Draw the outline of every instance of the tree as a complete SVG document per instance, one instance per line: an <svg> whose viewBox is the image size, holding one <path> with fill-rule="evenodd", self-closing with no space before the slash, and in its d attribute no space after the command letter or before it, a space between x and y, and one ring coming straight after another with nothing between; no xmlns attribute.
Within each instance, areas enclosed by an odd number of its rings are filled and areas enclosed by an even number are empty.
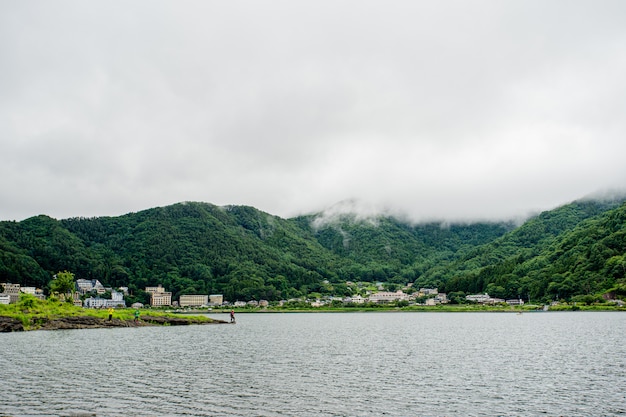
<svg viewBox="0 0 626 417"><path fill-rule="evenodd" d="M52 293L63 294L74 293L75 289L74 274L67 271L57 273L54 279L50 283L50 289Z"/></svg>

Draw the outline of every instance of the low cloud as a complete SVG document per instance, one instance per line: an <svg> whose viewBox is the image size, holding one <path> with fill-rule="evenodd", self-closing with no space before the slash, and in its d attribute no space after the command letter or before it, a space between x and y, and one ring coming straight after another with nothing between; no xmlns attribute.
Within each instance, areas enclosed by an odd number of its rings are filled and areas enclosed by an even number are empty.
<svg viewBox="0 0 626 417"><path fill-rule="evenodd" d="M402 213L414 220L435 219L457 220L518 218L607 189L622 189L626 179L625 163L626 62L624 55L626 5L621 1L549 3L542 2L452 1L447 3L350 1L332 4L240 1L223 3L192 1L183 4L142 0L119 7L102 0L86 3L63 1L4 2L0 6L0 65L3 70L0 101L0 220L19 220L42 213L57 217L116 215L183 201L205 201L219 205L246 204L283 217L320 211L351 198L384 212Z"/></svg>

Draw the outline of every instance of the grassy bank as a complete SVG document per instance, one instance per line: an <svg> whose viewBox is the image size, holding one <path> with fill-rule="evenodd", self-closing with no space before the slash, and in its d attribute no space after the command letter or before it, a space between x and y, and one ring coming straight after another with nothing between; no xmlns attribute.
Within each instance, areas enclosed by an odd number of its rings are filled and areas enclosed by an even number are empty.
<svg viewBox="0 0 626 417"><path fill-rule="evenodd" d="M70 303L53 300L40 300L30 295L22 294L18 303L6 305L0 305L0 316L8 317L19 320L22 324L25 330L35 330L41 327L43 323L47 323L59 319L71 317L91 317L101 320L108 320L108 309L87 309L76 306ZM166 312L144 309L140 309L140 319L149 315L151 319L158 318L168 318L173 319L180 318L181 315ZM113 316L113 320L124 322L134 322L134 309L125 308L127 309L114 309ZM204 324L218 322L213 319L201 316L187 316L184 318L192 324ZM151 324L158 324L159 320L151 320ZM167 325L167 321L160 321L164 324Z"/></svg>

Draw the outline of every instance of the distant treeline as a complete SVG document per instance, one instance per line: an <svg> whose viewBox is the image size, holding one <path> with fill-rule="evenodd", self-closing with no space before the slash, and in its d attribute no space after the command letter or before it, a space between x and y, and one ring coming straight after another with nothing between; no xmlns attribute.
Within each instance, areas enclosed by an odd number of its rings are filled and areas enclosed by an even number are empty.
<svg viewBox="0 0 626 417"><path fill-rule="evenodd" d="M391 217L382 216L363 220L353 215L342 215L330 222L320 223L321 216L313 215L283 219L246 206L220 207L205 203L182 203L115 217L56 219L41 215L20 222L0 221L0 281L48 289L53 275L60 271L71 271L77 278L96 279L111 287L128 286L131 292L131 301L146 301L145 287L162 284L177 298L182 294L223 294L227 300L274 300L294 298L314 293L324 295L352 295L356 288L346 282L381 282L392 290L413 282L415 287L436 287L455 302L461 302L466 293L486 292L497 298L522 298L540 302L582 296L598 297L606 292L623 296L626 288L626 205L621 201L589 201L574 202L530 219L520 226L509 223L444 224L440 223L413 224Z"/></svg>

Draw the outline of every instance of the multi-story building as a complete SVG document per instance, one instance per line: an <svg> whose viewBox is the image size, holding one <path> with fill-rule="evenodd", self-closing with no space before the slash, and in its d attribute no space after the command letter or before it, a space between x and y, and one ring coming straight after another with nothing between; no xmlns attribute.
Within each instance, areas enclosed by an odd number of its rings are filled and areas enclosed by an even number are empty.
<svg viewBox="0 0 626 417"><path fill-rule="evenodd" d="M45 296L43 290L35 287L20 287L20 292L27 294L33 295L37 298L43 300L45 299Z"/></svg>
<svg viewBox="0 0 626 417"><path fill-rule="evenodd" d="M468 295L465 297L467 301L472 301L478 303L488 303L491 299L491 298L488 293L483 293L485 294L478 294Z"/></svg>
<svg viewBox="0 0 626 417"><path fill-rule="evenodd" d="M369 295L369 301L375 303L382 303L395 301L408 300L408 295L402 291L392 292L388 292L382 291Z"/></svg>
<svg viewBox="0 0 626 417"><path fill-rule="evenodd" d="M222 305L224 301L223 296L222 294L211 294L213 295L209 295L209 304L212 305Z"/></svg>
<svg viewBox="0 0 626 417"><path fill-rule="evenodd" d="M151 306L172 306L172 293L165 291L165 288L160 284L156 287L146 287L145 292L150 293L150 302Z"/></svg>
<svg viewBox="0 0 626 417"><path fill-rule="evenodd" d="M99 280L95 279L91 280L81 279L76 279L76 288L78 292L84 295L95 290L98 294L102 294L106 292L105 287L101 284Z"/></svg>
<svg viewBox="0 0 626 417"><path fill-rule="evenodd" d="M20 287L20 292L27 294L34 295L35 295L36 291L36 288L34 287Z"/></svg>
<svg viewBox="0 0 626 417"><path fill-rule="evenodd" d="M151 301L150 299L151 306L171 306L172 302L172 293L170 292L164 292L160 293L155 293L151 294Z"/></svg>
<svg viewBox="0 0 626 417"><path fill-rule="evenodd" d="M111 299L105 299L98 297L92 297L85 299L84 303L84 307L89 308L98 308L121 307L126 307L125 301L123 298L123 293L114 291L111 293L112 297Z"/></svg>
<svg viewBox="0 0 626 417"><path fill-rule="evenodd" d="M209 295L194 295L188 294L190 295L181 295L179 301L180 307L197 306L206 306L209 301Z"/></svg>
<svg viewBox="0 0 626 417"><path fill-rule="evenodd" d="M6 304L6 305L10 304L10 296L7 294L4 293L0 294L0 304Z"/></svg>
<svg viewBox="0 0 626 417"><path fill-rule="evenodd" d="M8 295L10 300L9 303L13 304L18 302L19 298L20 290L20 284L4 283L0 283L0 284L4 289L3 295Z"/></svg>
<svg viewBox="0 0 626 417"><path fill-rule="evenodd" d="M344 298L343 301L344 303L348 303L361 304L365 303L365 297L364 299L361 295L357 294L357 295L349 297Z"/></svg>
<svg viewBox="0 0 626 417"><path fill-rule="evenodd" d="M145 290L146 293L158 293L165 292L164 286L163 288L161 284L157 285L159 286L146 287Z"/></svg>
<svg viewBox="0 0 626 417"><path fill-rule="evenodd" d="M76 290L82 294L85 294L89 292L93 289L93 285L91 280L81 279L77 279L76 282Z"/></svg>
<svg viewBox="0 0 626 417"><path fill-rule="evenodd" d="M419 292L418 293L419 296L432 295L437 295L438 293L438 289L436 288L420 288Z"/></svg>

